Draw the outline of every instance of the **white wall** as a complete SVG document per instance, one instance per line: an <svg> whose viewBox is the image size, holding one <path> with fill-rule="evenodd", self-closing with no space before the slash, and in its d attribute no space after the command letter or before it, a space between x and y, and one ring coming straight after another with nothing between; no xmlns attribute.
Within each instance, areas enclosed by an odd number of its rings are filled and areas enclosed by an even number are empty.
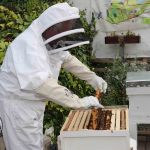
<svg viewBox="0 0 150 150"><path fill-rule="evenodd" d="M75 6L79 8L81 10L86 10L86 12L88 23L90 21L91 17L91 0L69 0L70 3L74 5L72 6Z"/></svg>
<svg viewBox="0 0 150 150"><path fill-rule="evenodd" d="M139 34L141 37L141 43L139 44L126 44L124 49L125 51L125 57L133 58L138 57L150 57L150 25L143 25L143 27L140 26L138 22L136 25L136 29L133 23L131 22L138 20L135 18L125 22L119 24L119 25L106 23L106 21L98 19L97 20L97 27L98 33L94 39L93 46L93 52L96 56L98 58L115 58L119 50L121 50L120 46L118 44L114 45L106 45L104 42L104 37L106 36L106 32L114 31L115 30L121 32L125 32L129 29L137 34ZM104 1L110 2L112 0L69 0L74 3L72 4L82 10L85 9L87 9L87 15L88 21L90 20L91 16L91 12L95 12L94 13L96 16L97 17L100 11L101 12L102 10L103 14L103 16L106 17L106 13L104 12L103 12L103 6L105 6ZM150 14L148 14L149 16L150 18Z"/></svg>

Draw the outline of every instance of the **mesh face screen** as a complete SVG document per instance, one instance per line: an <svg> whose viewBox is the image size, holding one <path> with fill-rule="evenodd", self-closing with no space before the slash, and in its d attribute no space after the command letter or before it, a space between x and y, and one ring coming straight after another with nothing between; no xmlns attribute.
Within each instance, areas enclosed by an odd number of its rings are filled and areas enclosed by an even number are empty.
<svg viewBox="0 0 150 150"><path fill-rule="evenodd" d="M48 43L49 45L52 49L53 50L54 48L54 50L58 48L64 47L75 44L86 41L88 41L88 39L85 34L86 33L74 33L76 34L72 34L64 36Z"/></svg>
<svg viewBox="0 0 150 150"><path fill-rule="evenodd" d="M58 34L71 30L79 29L83 28L80 19L74 19L70 20L58 23L52 26L45 31L44 32L42 35L44 38L46 40Z"/></svg>

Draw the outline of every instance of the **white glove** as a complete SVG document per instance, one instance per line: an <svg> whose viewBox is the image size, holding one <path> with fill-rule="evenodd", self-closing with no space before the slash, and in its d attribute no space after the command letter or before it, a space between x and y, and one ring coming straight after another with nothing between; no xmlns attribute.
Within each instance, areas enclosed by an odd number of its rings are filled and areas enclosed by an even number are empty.
<svg viewBox="0 0 150 150"><path fill-rule="evenodd" d="M62 106L68 107L76 109L84 108L88 108L92 106L95 107L102 107L99 103L97 98L92 96L81 98L80 98L76 95L71 93L68 89L58 84L56 80L52 78L48 78L39 88L35 90L36 93L41 95L48 100L52 101Z"/></svg>
<svg viewBox="0 0 150 150"><path fill-rule="evenodd" d="M86 108L94 107L99 108L104 108L103 105L101 105L96 97L92 96L87 96L89 97L85 97L81 99L83 101L85 109Z"/></svg>
<svg viewBox="0 0 150 150"><path fill-rule="evenodd" d="M89 82L95 90L101 90L101 92L105 93L107 88L107 82L100 77L99 78L96 74L94 78L92 78L94 79Z"/></svg>
<svg viewBox="0 0 150 150"><path fill-rule="evenodd" d="M101 92L105 93L107 88L107 83L100 77L99 77L86 66L83 64L75 57L70 54L68 54L68 56L63 63L62 66L65 70L70 72L72 73L81 79L87 81L87 83L88 83L96 90L101 90Z"/></svg>

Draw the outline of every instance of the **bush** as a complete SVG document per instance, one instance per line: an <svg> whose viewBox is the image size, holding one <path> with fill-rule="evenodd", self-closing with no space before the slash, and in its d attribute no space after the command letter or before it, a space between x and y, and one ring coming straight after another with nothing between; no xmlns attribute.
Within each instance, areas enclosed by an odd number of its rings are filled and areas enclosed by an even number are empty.
<svg viewBox="0 0 150 150"><path fill-rule="evenodd" d="M128 104L126 92L126 78L127 70L127 65L123 63L121 59L117 58L118 59L115 59L112 65L108 67L106 72L105 73L105 80L107 81L108 85L107 93L103 96L102 101L103 105L126 105Z"/></svg>

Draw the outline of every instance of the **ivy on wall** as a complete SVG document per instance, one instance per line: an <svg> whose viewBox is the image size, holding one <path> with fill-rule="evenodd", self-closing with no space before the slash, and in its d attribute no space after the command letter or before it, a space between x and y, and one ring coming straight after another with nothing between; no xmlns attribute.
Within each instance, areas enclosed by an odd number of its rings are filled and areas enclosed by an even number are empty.
<svg viewBox="0 0 150 150"><path fill-rule="evenodd" d="M1 38L0 43L0 64L2 63L7 47L15 36L16 36L20 29L20 16L16 14L12 11L5 7L1 5L0 6L0 40Z"/></svg>

